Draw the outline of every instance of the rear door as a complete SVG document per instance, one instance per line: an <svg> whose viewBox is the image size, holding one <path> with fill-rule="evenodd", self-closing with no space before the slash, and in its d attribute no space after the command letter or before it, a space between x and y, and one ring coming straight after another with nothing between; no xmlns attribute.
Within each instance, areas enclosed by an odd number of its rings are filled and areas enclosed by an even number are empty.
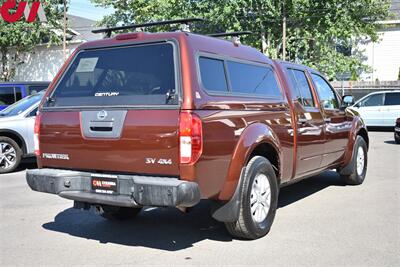
<svg viewBox="0 0 400 267"><path fill-rule="evenodd" d="M324 127L324 121L320 110L317 106L315 98L310 87L310 83L303 70L288 67L287 72L291 82L291 93L294 106L294 110L297 117L297 152L296 177L302 176L319 168L322 160L322 156L324 149L325 138L323 129Z"/></svg>
<svg viewBox="0 0 400 267"><path fill-rule="evenodd" d="M93 49L79 52L45 104L41 117L40 142L42 166L72 169L108 172L122 172L155 175L159 174L175 176L179 174L178 161L179 83L177 78L176 47L172 41L142 45Z"/></svg>
<svg viewBox="0 0 400 267"><path fill-rule="evenodd" d="M392 127L396 123L396 119L400 117L400 92L395 92L391 93L385 93L384 106L382 107L384 123L384 126L388 126Z"/></svg>

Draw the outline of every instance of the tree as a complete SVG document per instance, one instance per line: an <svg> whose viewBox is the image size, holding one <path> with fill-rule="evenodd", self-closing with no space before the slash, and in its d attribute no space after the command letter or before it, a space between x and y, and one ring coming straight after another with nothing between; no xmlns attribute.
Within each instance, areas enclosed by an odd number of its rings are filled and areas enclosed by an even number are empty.
<svg viewBox="0 0 400 267"><path fill-rule="evenodd" d="M101 6L115 8L115 13L109 16L104 17L100 24L108 26L187 17L201 17L207 20L206 24L197 26L196 30L204 33L209 32L220 32L240 30L250 30L256 34L243 38L243 42L258 48L273 58L279 58L282 53L282 21L285 16L287 23L287 40L286 51L288 60L298 62L318 69L332 79L339 73L349 73L355 80L362 71L369 68L363 63L361 51L357 51L357 43L362 39L378 40L376 21L386 19L389 14L390 0L328 0L324 1L308 0L156 0L90 0Z"/></svg>
<svg viewBox="0 0 400 267"><path fill-rule="evenodd" d="M62 29L62 24L59 22L62 21L62 10L60 4L63 2L59 0L42 0L41 2L45 12L47 20L47 23L42 23L38 20L32 23L26 22L24 15L18 22L12 23L5 22L0 15L0 64L0 81L10 81L14 77L17 67L23 63L24 54L30 52L37 44L47 43L48 45L59 44L61 40L55 31ZM0 5L7 1L5 0L0 0ZM29 3L34 2L30 0Z"/></svg>

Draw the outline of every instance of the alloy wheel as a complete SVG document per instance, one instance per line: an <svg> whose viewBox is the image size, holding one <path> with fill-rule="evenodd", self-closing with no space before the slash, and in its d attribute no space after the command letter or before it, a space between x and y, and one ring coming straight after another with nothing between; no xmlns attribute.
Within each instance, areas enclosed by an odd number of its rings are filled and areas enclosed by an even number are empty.
<svg viewBox="0 0 400 267"><path fill-rule="evenodd" d="M365 158L364 151L362 147L359 147L357 151L357 174L361 176L363 174L365 162Z"/></svg>
<svg viewBox="0 0 400 267"><path fill-rule="evenodd" d="M8 143L2 142L0 144L0 168L4 170L11 169L16 163L17 157L16 152L13 146Z"/></svg>
<svg viewBox="0 0 400 267"><path fill-rule="evenodd" d="M254 178L251 191L250 200L251 214L254 222L259 223L263 222L267 217L271 204L271 190L269 180L265 174L259 174Z"/></svg>

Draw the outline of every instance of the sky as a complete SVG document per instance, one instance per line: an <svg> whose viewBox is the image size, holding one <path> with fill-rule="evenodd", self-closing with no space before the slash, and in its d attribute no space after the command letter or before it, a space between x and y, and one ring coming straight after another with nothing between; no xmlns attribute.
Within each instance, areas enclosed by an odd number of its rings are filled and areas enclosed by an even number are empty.
<svg viewBox="0 0 400 267"><path fill-rule="evenodd" d="M101 19L104 15L108 15L114 11L111 9L104 9L106 8L97 7L88 0L70 0L69 3L69 9L68 14L69 14L86 18L97 21Z"/></svg>

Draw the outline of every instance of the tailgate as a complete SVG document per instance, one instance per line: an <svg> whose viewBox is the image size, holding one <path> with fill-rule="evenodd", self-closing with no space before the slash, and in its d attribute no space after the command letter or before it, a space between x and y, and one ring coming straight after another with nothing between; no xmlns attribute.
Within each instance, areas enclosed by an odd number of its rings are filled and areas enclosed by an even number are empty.
<svg viewBox="0 0 400 267"><path fill-rule="evenodd" d="M53 91L47 97L41 112L40 143L42 166L83 170L97 170L107 172L111 171L157 175L157 174L178 176L178 154L179 94L178 67L176 63L177 46L173 42L159 41L161 42L81 50L77 53Z"/></svg>
<svg viewBox="0 0 400 267"><path fill-rule="evenodd" d="M83 170L95 170L107 172L119 172L178 176L179 172L178 143L178 128L179 110L102 110L98 111L56 112L43 112L41 116L41 128L40 137L41 161L43 167L48 167ZM100 120L97 118L100 113ZM104 114L108 114L103 119Z"/></svg>

